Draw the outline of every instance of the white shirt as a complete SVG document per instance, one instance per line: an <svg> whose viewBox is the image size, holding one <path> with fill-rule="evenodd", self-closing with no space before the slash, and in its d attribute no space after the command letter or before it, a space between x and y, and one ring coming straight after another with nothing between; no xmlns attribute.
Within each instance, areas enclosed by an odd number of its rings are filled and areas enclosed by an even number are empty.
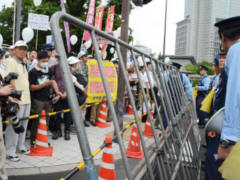
<svg viewBox="0 0 240 180"><path fill-rule="evenodd" d="M145 72L144 75L141 71L140 73L140 81L144 82L143 83L143 88L146 88L146 83L148 83L148 80Z"/></svg>

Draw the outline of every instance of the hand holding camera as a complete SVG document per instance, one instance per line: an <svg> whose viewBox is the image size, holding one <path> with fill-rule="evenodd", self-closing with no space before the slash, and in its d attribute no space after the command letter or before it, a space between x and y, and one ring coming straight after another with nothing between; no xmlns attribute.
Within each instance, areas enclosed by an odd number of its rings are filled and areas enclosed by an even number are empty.
<svg viewBox="0 0 240 180"><path fill-rule="evenodd" d="M19 91L13 89L13 85L10 84L12 80L16 80L18 78L18 74L16 73L10 73L3 79L1 76L1 85L3 86L0 91L1 92L3 91L3 93L1 93L0 94L1 95L0 100L2 102L2 106L1 113L4 121L5 120L10 120L12 124L13 128L16 133L20 133L24 132L24 129L19 120L17 117L17 113L19 110L19 106L18 101L20 100L22 93L23 92Z"/></svg>

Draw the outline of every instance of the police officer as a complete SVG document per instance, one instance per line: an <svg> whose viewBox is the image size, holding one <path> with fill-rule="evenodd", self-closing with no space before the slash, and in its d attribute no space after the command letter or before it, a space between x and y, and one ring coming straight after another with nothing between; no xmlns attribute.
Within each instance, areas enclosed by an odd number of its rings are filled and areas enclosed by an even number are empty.
<svg viewBox="0 0 240 180"><path fill-rule="evenodd" d="M177 62L173 62L172 65L176 67L180 74L181 81L183 85L183 86L188 98L188 100L192 102L192 97L193 99L192 94L193 92L192 85L189 79L184 73L180 72L180 70L182 66L181 64Z"/></svg>
<svg viewBox="0 0 240 180"><path fill-rule="evenodd" d="M240 15L235 17L229 18L216 23L215 26L219 28L219 35L224 49L228 51L225 65L224 70L226 74L227 78L226 90L225 107L225 116L223 122L223 127L222 127L220 143L218 150L218 160L225 160L229 153L230 153L233 146L239 139L240 135L240 95L240 70L239 72L240 64Z"/></svg>
<svg viewBox="0 0 240 180"><path fill-rule="evenodd" d="M209 118L209 115L207 113L200 110L201 106L201 104L204 99L208 93L209 92L210 80L209 76L207 75L208 69L206 66L202 65L200 67L200 73L201 79L199 85L194 88L199 91L198 92L196 99L196 107L197 115L199 119L199 123L198 123L200 128L204 128L205 124L205 120Z"/></svg>
<svg viewBox="0 0 240 180"><path fill-rule="evenodd" d="M219 55L216 55L215 59L214 60L212 65L212 69L214 73L214 76L210 84L210 89L209 87L210 91L212 88L216 88L218 84L219 80Z"/></svg>
<svg viewBox="0 0 240 180"><path fill-rule="evenodd" d="M218 171L217 158L217 152L219 144L220 136L213 131L209 132L206 132L207 138L207 145L205 173L205 179L210 180L216 180L221 179L221 175ZM225 99L226 85L226 76L225 72L223 68L226 58L226 51L221 51L219 55L216 56L219 58L215 58L214 62L215 66L219 71L219 81L216 87L215 94L214 99L213 97L212 107L211 112L212 110L213 114L224 106Z"/></svg>

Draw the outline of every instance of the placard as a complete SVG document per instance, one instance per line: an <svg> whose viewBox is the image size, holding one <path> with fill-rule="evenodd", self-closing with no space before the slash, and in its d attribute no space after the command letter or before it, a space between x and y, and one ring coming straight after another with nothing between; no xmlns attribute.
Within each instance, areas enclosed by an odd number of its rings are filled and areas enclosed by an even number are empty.
<svg viewBox="0 0 240 180"><path fill-rule="evenodd" d="M49 27L49 16L45 15L30 13L28 15L28 27L33 28L31 29L38 30L47 31Z"/></svg>
<svg viewBox="0 0 240 180"><path fill-rule="evenodd" d="M88 89L87 94L88 92L88 97L86 101L86 103L94 103L101 102L106 95L103 84L102 80L98 66L98 64L96 60L88 60ZM117 74L114 66L112 62L107 61L103 61L103 65L105 74L107 78L108 84L112 98L113 101L116 101L117 93Z"/></svg>

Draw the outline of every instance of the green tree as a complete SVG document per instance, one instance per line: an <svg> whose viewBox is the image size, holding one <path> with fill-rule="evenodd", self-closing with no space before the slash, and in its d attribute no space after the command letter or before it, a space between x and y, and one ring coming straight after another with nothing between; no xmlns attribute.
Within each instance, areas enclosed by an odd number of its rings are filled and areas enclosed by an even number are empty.
<svg viewBox="0 0 240 180"><path fill-rule="evenodd" d="M35 7L32 0L23 0L22 4L23 10L22 9L23 20L22 24L21 29L27 27L28 13L30 12L34 13L47 15L51 17L51 15L58 11L61 11L60 0L44 0L39 7ZM13 20L13 7L8 8L4 7L0 13L0 33L2 34L5 44L12 44L12 36L13 30L12 32ZM90 0L68 0L65 5L67 13L79 18L84 21L86 20L89 4ZM105 30L105 26L107 15L107 8L115 4L116 8L114 22L113 31L117 29L117 28L121 26L121 20L120 16L121 12L121 0L109 0L106 8L105 9L103 23L103 30ZM72 51L78 52L80 47L83 34L83 30L70 25L70 31L71 35L74 34L78 36L78 41L76 45L72 46ZM51 31L38 31L38 48L39 50L46 41L46 36L51 35ZM30 49L34 49L36 42L36 29L35 31L35 35L32 41L28 43ZM66 45L66 41L64 29L63 22L60 23L60 28L63 29L62 34L63 40ZM96 0L96 8L100 4L100 0ZM132 36L130 34L130 40L132 40ZM109 47L108 50L109 52Z"/></svg>
<svg viewBox="0 0 240 180"><path fill-rule="evenodd" d="M13 8L9 8L3 7L3 9L0 13L0 33L3 37L3 43L6 44L12 44L13 25L13 20L12 16L13 12Z"/></svg>
<svg viewBox="0 0 240 180"><path fill-rule="evenodd" d="M206 61L202 61L198 63L196 64L198 65L194 65L190 64L185 66L185 70L188 71L192 72L194 74L199 74L200 66L203 65L207 67L208 67L209 71L208 72L209 75L213 75L214 74L212 70L212 63L210 63Z"/></svg>

